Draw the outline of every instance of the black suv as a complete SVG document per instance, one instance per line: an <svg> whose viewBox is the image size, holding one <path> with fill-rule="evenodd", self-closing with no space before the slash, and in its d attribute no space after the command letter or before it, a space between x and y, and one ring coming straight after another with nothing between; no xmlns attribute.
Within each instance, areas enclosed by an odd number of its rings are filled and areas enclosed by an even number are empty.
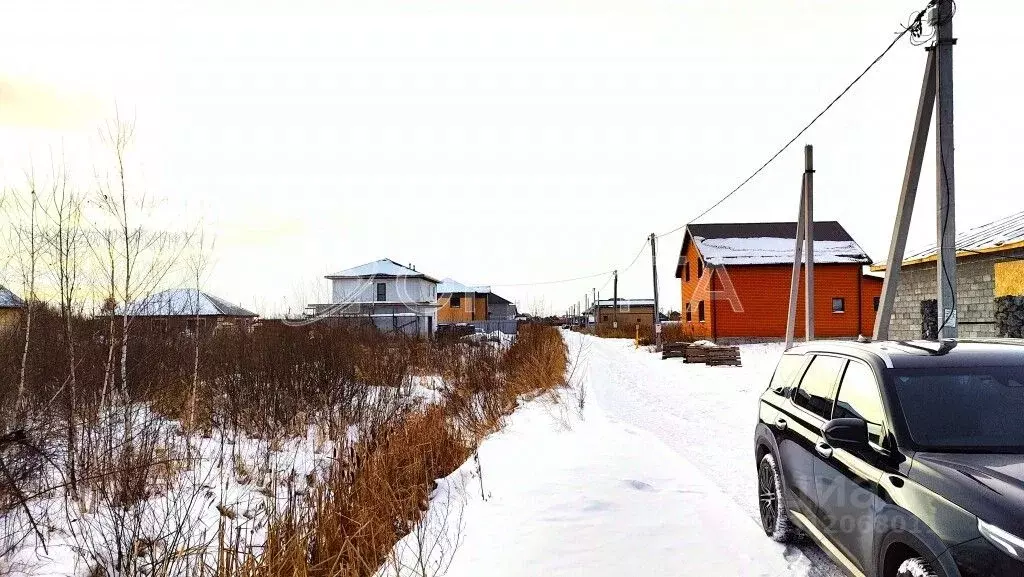
<svg viewBox="0 0 1024 577"><path fill-rule="evenodd" d="M781 543L807 534L852 575L875 577L987 577L1024 576L1024 345L1003 341L960 341L934 342L812 342L792 348L783 355L767 389L761 397L755 438L760 514L765 533Z"/></svg>

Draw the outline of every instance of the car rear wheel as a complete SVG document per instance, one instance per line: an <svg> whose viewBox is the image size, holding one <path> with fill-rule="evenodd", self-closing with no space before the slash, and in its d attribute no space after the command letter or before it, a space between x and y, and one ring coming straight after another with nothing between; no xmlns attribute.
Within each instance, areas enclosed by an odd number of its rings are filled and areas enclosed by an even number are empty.
<svg viewBox="0 0 1024 577"><path fill-rule="evenodd" d="M760 515L763 529L767 535L777 542L784 543L795 541L800 536L799 532L791 522L784 504L781 477L775 460L772 454L768 453L761 460L758 467L758 499Z"/></svg>
<svg viewBox="0 0 1024 577"><path fill-rule="evenodd" d="M917 557L906 560L900 565L895 577L937 577L937 574L923 558Z"/></svg>

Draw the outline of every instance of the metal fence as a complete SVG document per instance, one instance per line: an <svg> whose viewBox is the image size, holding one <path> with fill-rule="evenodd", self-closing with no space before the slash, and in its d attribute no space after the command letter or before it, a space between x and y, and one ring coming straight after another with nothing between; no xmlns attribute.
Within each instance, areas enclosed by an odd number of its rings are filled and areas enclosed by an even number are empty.
<svg viewBox="0 0 1024 577"><path fill-rule="evenodd" d="M495 332L499 332L512 335L517 334L518 321L514 319L510 320L502 320L493 319L487 320L468 321L456 323L446 323L450 325L459 325L472 326L478 332L490 333Z"/></svg>

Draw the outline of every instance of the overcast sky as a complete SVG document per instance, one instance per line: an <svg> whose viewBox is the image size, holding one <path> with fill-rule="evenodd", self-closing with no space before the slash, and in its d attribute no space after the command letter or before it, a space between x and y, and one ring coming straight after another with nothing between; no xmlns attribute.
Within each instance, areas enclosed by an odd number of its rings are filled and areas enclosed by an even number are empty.
<svg viewBox="0 0 1024 577"><path fill-rule="evenodd" d="M674 0L526 0L319 2L232 1L89 3L36 0L0 6L0 169L6 186L20 186L25 170L59 149L86 185L105 154L94 135L116 104L122 116L135 117L138 137L132 160L149 192L165 199L164 216L202 222L208 236L216 236L215 266L207 279L209 292L264 312L281 312L315 296L308 287L324 274L384 257L469 284L488 284L525 308L540 297L558 314L607 278L538 286L496 286L577 277L626 267L650 232L664 232L690 220L753 171L878 54L924 0ZM886 255L926 53L903 40L850 94L771 167L702 222L795 220L802 167L801 144L816 145L816 219L839 220L877 261ZM1010 0L961 1L955 24L957 227L966 228L1024 209L1017 173L1024 123L1020 101L1022 51L1013 31L995 28L1024 18L1024 4ZM928 149L910 245L934 241L934 152ZM660 288L665 309L681 307L673 270L682 236L676 233L659 241ZM620 297L651 296L650 256L647 252L620 279Z"/></svg>

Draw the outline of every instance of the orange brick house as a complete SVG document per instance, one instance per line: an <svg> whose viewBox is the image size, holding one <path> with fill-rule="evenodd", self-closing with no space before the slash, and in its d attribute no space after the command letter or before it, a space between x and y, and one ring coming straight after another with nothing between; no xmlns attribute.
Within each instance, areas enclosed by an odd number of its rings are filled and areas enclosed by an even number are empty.
<svg viewBox="0 0 1024 577"><path fill-rule="evenodd" d="M796 222L769 223L723 223L691 224L686 227L675 276L681 281L682 321L685 332L697 337L713 339L781 339L785 336L796 233ZM882 287L882 278L864 274L864 267L873 261L837 221L815 222L815 336L824 338L851 337L871 333ZM796 336L803 337L804 284L801 272L797 311Z"/></svg>

